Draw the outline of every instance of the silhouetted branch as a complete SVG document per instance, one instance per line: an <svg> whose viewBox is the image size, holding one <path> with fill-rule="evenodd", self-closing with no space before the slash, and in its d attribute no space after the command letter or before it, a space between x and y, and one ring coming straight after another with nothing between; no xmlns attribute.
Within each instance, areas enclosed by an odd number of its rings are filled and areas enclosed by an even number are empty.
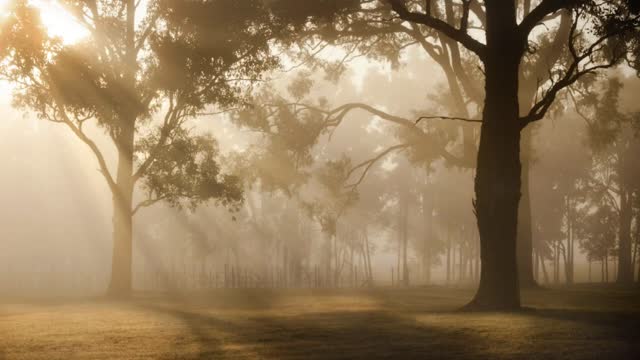
<svg viewBox="0 0 640 360"><path fill-rule="evenodd" d="M435 116L421 116L414 122L417 124L422 120L438 119L447 120L453 120L466 122L475 123L481 123L484 121L477 119L471 119L459 117L436 116Z"/></svg>
<svg viewBox="0 0 640 360"><path fill-rule="evenodd" d="M535 26L540 23L549 15L563 9L567 9L579 2L579 0L543 0L540 4L531 11L523 20L518 27L519 36L525 41Z"/></svg>
<svg viewBox="0 0 640 360"><path fill-rule="evenodd" d="M386 0L391 4L392 8L399 16L403 20L425 25L440 32L450 38L458 42L477 55L483 60L485 57L486 46L473 38L467 33L466 29L458 29L444 21L436 18L426 13L424 14L410 11L405 5L403 0Z"/></svg>
<svg viewBox="0 0 640 360"><path fill-rule="evenodd" d="M560 79L555 80L550 76L551 85L544 95L541 100L534 105L526 116L519 119L523 128L530 123L543 119L546 114L555 100L560 91L572 85L585 75L593 73L598 70L610 68L616 65L621 59L620 55L611 57L609 61L597 64L592 64L592 59L594 54L602 50L603 43L609 39L624 32L635 26L639 26L640 15L633 18L626 24L606 33L593 42L582 54L579 54L574 42L577 37L576 32L579 14L576 12L573 24L570 31L568 49L574 60ZM587 59L586 63L581 69L581 64Z"/></svg>

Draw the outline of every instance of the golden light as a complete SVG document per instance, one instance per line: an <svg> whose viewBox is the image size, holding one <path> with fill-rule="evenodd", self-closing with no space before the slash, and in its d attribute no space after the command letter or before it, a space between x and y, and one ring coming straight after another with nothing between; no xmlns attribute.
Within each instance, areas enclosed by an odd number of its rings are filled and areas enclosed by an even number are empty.
<svg viewBox="0 0 640 360"><path fill-rule="evenodd" d="M42 21L46 27L51 36L60 37L65 44L71 44L76 42L88 35L88 30L83 27L58 1L50 0L31 0L28 2L40 10ZM10 0L0 0L0 12L4 12Z"/></svg>

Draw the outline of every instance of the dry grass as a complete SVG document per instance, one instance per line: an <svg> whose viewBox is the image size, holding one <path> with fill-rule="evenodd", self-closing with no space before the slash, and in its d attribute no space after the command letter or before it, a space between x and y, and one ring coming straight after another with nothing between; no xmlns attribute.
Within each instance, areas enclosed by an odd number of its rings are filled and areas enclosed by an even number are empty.
<svg viewBox="0 0 640 360"><path fill-rule="evenodd" d="M110 302L98 299L44 301L4 300L0 306L0 359L234 359L238 358L283 359L426 358L483 359L611 359L640 358L640 291L584 287L568 290L552 290L525 292L524 302L535 310L514 314L474 314L453 312L471 296L471 291L439 288L381 289L366 291L246 290L222 291L171 298L140 294L131 302Z"/></svg>

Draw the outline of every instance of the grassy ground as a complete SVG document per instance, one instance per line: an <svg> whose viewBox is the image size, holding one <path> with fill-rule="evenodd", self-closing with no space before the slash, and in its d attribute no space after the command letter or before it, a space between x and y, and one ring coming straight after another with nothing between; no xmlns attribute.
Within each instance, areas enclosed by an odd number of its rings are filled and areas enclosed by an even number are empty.
<svg viewBox="0 0 640 360"><path fill-rule="evenodd" d="M522 301L534 310L515 314L480 314L455 312L473 293L469 290L434 288L321 291L291 290L284 291L248 290L221 291L170 298L141 294L130 302L110 302L98 299L44 301L6 300L0 301L0 359L254 359L375 359L379 358L404 359L640 359L640 291L586 287L567 290L549 290L525 292Z"/></svg>

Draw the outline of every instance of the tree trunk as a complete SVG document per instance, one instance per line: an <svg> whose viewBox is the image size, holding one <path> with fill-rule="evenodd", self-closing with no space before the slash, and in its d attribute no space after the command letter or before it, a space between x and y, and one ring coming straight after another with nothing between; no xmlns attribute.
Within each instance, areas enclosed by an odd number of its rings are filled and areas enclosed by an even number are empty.
<svg viewBox="0 0 640 360"><path fill-rule="evenodd" d="M545 260L539 255L538 254L538 259L540 263L540 267L542 268L543 275L545 284L549 284L549 278L548 273L546 267Z"/></svg>
<svg viewBox="0 0 640 360"><path fill-rule="evenodd" d="M628 191L624 191L621 197L620 205L619 226L619 243L618 260L617 283L627 285L633 283L633 270L631 262L631 232L632 214L631 195Z"/></svg>
<svg viewBox="0 0 640 360"><path fill-rule="evenodd" d="M126 32L125 65L123 71L123 83L132 101L120 112L119 133L115 135L115 141L118 154L118 166L115 186L111 187L113 206L113 239L112 272L108 291L109 295L119 297L129 297L132 290L132 249L133 225L132 200L134 185L133 170L134 141L136 116L135 111L136 95L135 91L136 85L135 73L137 68L135 42L135 0L126 0Z"/></svg>
<svg viewBox="0 0 640 360"><path fill-rule="evenodd" d="M566 214L567 228L566 233L567 239L567 243L565 259L565 281L567 285L573 284L574 262L574 255L573 232L573 220L571 200L569 196L565 197Z"/></svg>
<svg viewBox="0 0 640 360"><path fill-rule="evenodd" d="M402 248L402 281L404 287L409 286L409 280L408 257L408 195L403 193L402 195L401 212L401 226Z"/></svg>
<svg viewBox="0 0 640 360"><path fill-rule="evenodd" d="M109 295L117 297L126 297L130 295L132 290L132 250L133 216L132 212L133 178L133 128L125 125L118 143L118 165L116 181L116 189L112 189L113 213L113 241L112 268L111 279L108 291Z"/></svg>
<svg viewBox="0 0 640 360"><path fill-rule="evenodd" d="M431 202L428 202L428 192L427 188L428 182L428 170L427 172L427 184L423 187L422 202L422 211L424 224L423 253L423 270L425 279L425 283L428 284L431 282L431 258L430 239L432 223L432 208Z"/></svg>
<svg viewBox="0 0 640 360"><path fill-rule="evenodd" d="M532 133L531 129L527 128L523 132L522 146L525 150L521 156L522 168L522 199L520 200L518 221L517 244L517 254L519 281L521 288L533 288L538 287L533 274L533 245L531 221L531 211L529 178L530 168L531 139Z"/></svg>
<svg viewBox="0 0 640 360"><path fill-rule="evenodd" d="M487 23L487 44L484 62L485 68L485 99L475 187L476 198L475 207L481 243L481 271L479 289L467 309L494 310L512 310L520 308L520 298L516 247L518 212L521 184L521 169L520 152L521 126L519 122L518 87L518 75L523 45L516 35L517 30L515 2L486 1Z"/></svg>
<svg viewBox="0 0 640 360"><path fill-rule="evenodd" d="M373 284L373 278L371 261L370 254L368 235L368 230L366 226L365 225L364 232L364 243L366 259L367 273L367 278L368 286L372 286Z"/></svg>
<svg viewBox="0 0 640 360"><path fill-rule="evenodd" d="M446 281L447 285L449 285L451 280L451 249L452 245L451 244L451 234L450 225L447 225L447 249L446 270Z"/></svg>

